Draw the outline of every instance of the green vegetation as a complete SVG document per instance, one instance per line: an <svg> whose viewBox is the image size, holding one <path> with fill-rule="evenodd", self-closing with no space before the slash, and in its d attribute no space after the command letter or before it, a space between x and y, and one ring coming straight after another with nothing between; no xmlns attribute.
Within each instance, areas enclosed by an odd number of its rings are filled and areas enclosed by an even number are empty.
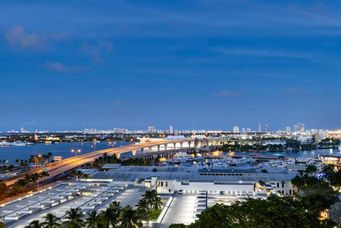
<svg viewBox="0 0 341 228"><path fill-rule="evenodd" d="M311 217L309 213L305 211L305 208L301 205L299 201L289 197L281 197L273 195L266 200L256 199L251 199L245 202L238 202L230 206L218 204L206 210L198 216L199 220L189 226L190 227L265 227L274 227L278 228L295 227L313 227L309 225L314 225L318 224L318 220Z"/></svg>
<svg viewBox="0 0 341 228"><path fill-rule="evenodd" d="M116 155L115 154L111 156L104 154L103 156L96 159L93 164L94 168L100 169L102 168L104 164L119 164L127 166L149 166L155 164L153 163L157 163L158 159L149 159L135 158L131 158L123 160L118 159Z"/></svg>
<svg viewBox="0 0 341 228"><path fill-rule="evenodd" d="M44 222L42 224L44 228L56 228L60 226L60 219L54 215L50 213L44 216Z"/></svg>
<svg viewBox="0 0 341 228"><path fill-rule="evenodd" d="M230 144L223 145L220 149L224 151L232 151L253 152L272 151L276 151L280 152L289 150L296 151L311 150L315 150L319 148L323 149L336 148L340 144L340 140L338 139L329 138L321 140L319 143L309 142L303 143L296 139L283 137L281 138L273 138L262 138L247 140L237 140ZM274 140L280 140L284 142L284 144L271 144L263 145L261 141L272 141Z"/></svg>
<svg viewBox="0 0 341 228"><path fill-rule="evenodd" d="M42 154L31 155L28 161L29 163L36 164L41 164L46 162L50 162L52 158L52 153L50 152Z"/></svg>
<svg viewBox="0 0 341 228"><path fill-rule="evenodd" d="M337 171L333 166L325 166L323 170L321 179L316 177L317 167L310 165L306 169L301 175L294 178L292 182L299 190L299 194L294 197L288 196L282 197L275 195L270 195L267 200L255 199L250 199L244 202L238 202L229 206L219 204L207 209L198 216L198 220L194 223L188 226L181 224L175 224L169 227L176 228L188 227L193 228L218 227L262 227L271 228L304 227L308 228L313 227L331 227L336 224L341 222L339 219L341 215L341 204L338 200L338 194L337 189L340 189L341 183L341 170ZM323 214L326 210L330 210L331 219L327 219Z"/></svg>
<svg viewBox="0 0 341 228"><path fill-rule="evenodd" d="M29 225L25 226L28 228L55 228L59 227L74 228L80 228L84 227L91 228L108 228L112 227L131 228L142 227L143 225L142 221L156 220L161 212L162 203L160 198L155 190L147 190L138 204L136 209L129 206L122 208L117 201L112 202L107 209L98 213L94 210L84 215L80 208L72 208L65 213L65 221L61 224L59 218L52 214L48 214L44 217L44 221L42 223L37 220L32 221Z"/></svg>
<svg viewBox="0 0 341 228"><path fill-rule="evenodd" d="M73 170L71 174L72 176L76 177L77 181L78 180L82 178L88 178L88 176L89 175L85 174L79 170L75 171L77 170Z"/></svg>
<svg viewBox="0 0 341 228"><path fill-rule="evenodd" d="M38 220L34 220L28 225L24 227L27 228L43 228L44 227L40 221Z"/></svg>
<svg viewBox="0 0 341 228"><path fill-rule="evenodd" d="M328 138L321 140L318 144L319 148L327 149L331 148L335 148L337 146L341 144L340 139Z"/></svg>
<svg viewBox="0 0 341 228"><path fill-rule="evenodd" d="M19 179L16 183L11 186L7 186L2 182L0 182L0 189L1 193L0 196L0 200L12 195L15 195L19 193L23 193L28 187L34 187L34 186L40 178L45 177L49 175L48 172L42 172L40 173L26 174L24 178L23 179Z"/></svg>
<svg viewBox="0 0 341 228"><path fill-rule="evenodd" d="M158 195L156 191L157 190L149 190L147 191L146 191L142 198L138 203L137 205L139 210L145 214L147 215L147 219L150 220L156 220L161 212L162 204L161 199Z"/></svg>
<svg viewBox="0 0 341 228"><path fill-rule="evenodd" d="M10 172L15 168L14 165L10 165L6 164L9 162L6 160L0 160L0 173L5 173Z"/></svg>
<svg viewBox="0 0 341 228"><path fill-rule="evenodd" d="M162 211L161 209L156 209L158 210L153 210L149 212L149 219L152 221L157 220Z"/></svg>

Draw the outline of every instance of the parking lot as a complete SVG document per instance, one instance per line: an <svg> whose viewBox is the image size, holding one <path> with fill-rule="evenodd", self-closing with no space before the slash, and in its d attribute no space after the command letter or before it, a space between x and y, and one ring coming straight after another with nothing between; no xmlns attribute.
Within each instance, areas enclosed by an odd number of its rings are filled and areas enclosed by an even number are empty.
<svg viewBox="0 0 341 228"><path fill-rule="evenodd" d="M103 210L114 201L119 201L122 206L130 205L135 206L145 191L145 188L130 188L127 186L111 183L102 183L72 182L68 183L60 182L56 186L20 199L0 207L0 216L4 218L4 220L8 227L23 227L30 223L33 220L43 220L43 216L49 213L51 213L63 219L65 212L71 208L81 208L84 214L92 210Z"/></svg>

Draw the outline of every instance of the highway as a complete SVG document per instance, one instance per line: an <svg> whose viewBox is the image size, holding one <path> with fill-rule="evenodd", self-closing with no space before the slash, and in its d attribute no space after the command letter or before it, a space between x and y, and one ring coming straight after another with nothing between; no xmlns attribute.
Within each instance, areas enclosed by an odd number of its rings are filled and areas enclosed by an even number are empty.
<svg viewBox="0 0 341 228"><path fill-rule="evenodd" d="M161 145L179 143L193 141L193 139L183 139L179 140L164 140L134 144L123 146L110 148L96 151L88 153L81 155L79 155L64 159L60 162L55 162L47 164L44 171L48 171L49 175L50 176L41 178L42 179L38 181L46 180L52 178L76 168L90 163L97 159L105 154L112 155L116 154L118 157L122 154L128 152L142 149L156 146ZM8 186L12 185L20 179L24 178L26 174L38 173L43 172L43 168L39 167L40 168L33 168L30 170L10 179L3 181Z"/></svg>

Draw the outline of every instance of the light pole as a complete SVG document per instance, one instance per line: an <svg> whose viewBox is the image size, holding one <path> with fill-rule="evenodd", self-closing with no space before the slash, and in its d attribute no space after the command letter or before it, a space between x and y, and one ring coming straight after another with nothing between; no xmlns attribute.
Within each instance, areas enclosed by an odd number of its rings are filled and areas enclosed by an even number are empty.
<svg viewBox="0 0 341 228"><path fill-rule="evenodd" d="M71 153L75 153L75 157L76 156L80 153L81 153L81 149L71 149Z"/></svg>

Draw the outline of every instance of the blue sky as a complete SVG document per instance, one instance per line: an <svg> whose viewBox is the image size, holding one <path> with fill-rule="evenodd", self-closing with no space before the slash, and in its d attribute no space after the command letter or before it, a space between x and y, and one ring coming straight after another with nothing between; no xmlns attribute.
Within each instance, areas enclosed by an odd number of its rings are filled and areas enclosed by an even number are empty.
<svg viewBox="0 0 341 228"><path fill-rule="evenodd" d="M309 128L341 128L341 1L245 1L241 0L163 1L106 1L102 0L54 1L0 1L0 130L24 128L32 130L37 129L52 130L94 128L107 129L115 127L126 127L130 129L144 129L149 125L167 129L171 125L178 129L230 129L235 125L256 129L258 123L269 124L274 130L303 121Z"/></svg>

